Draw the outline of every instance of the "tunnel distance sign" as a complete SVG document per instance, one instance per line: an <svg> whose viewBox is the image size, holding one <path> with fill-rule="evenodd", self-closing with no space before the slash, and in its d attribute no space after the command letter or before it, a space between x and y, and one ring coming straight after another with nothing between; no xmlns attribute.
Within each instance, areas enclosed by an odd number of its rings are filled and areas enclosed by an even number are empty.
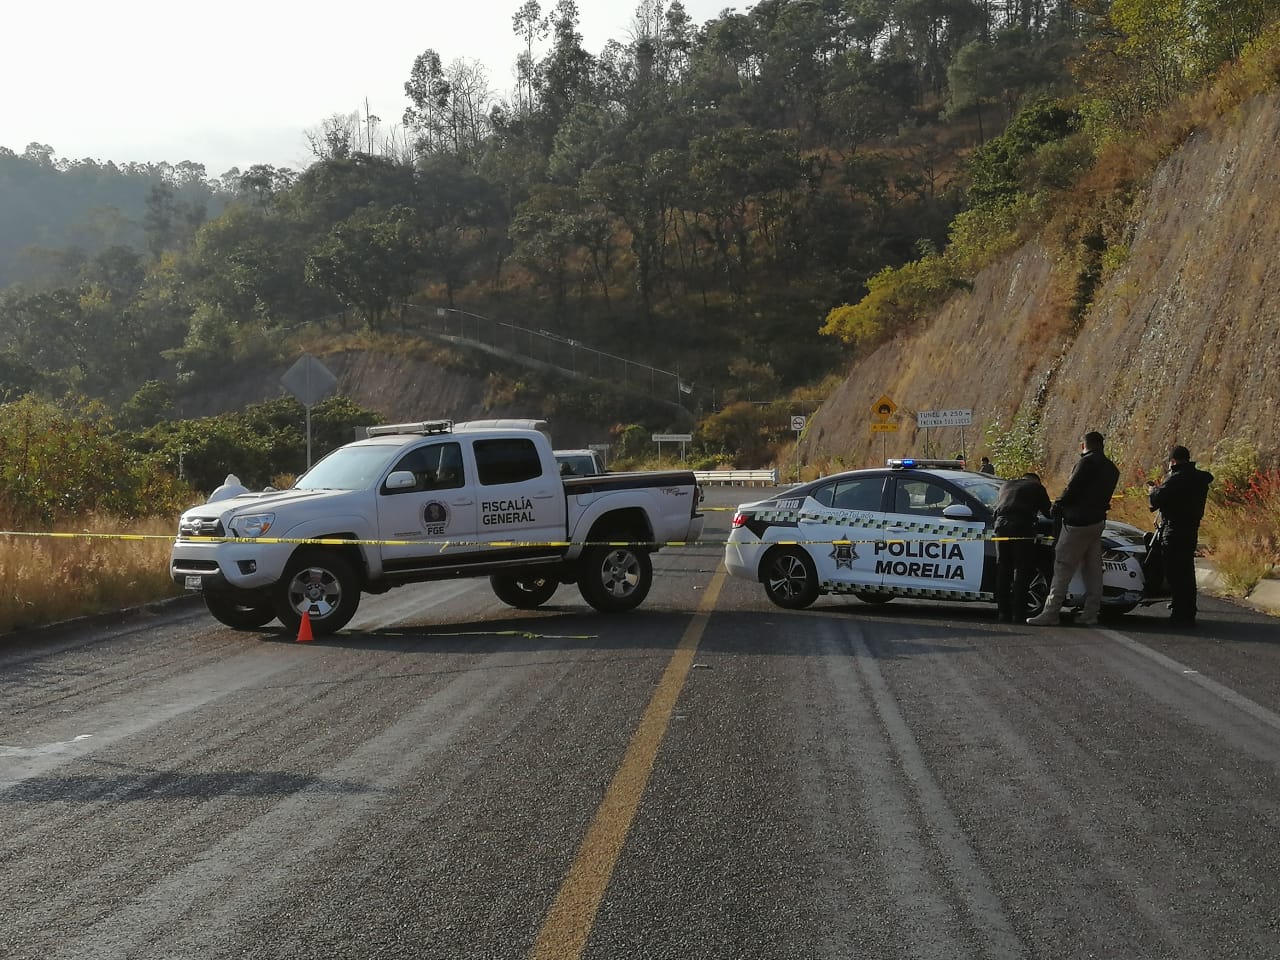
<svg viewBox="0 0 1280 960"><path fill-rule="evenodd" d="M950 409L923 411L919 411L916 416L918 428L929 428L959 426L967 426L972 424L972 408L964 409Z"/></svg>

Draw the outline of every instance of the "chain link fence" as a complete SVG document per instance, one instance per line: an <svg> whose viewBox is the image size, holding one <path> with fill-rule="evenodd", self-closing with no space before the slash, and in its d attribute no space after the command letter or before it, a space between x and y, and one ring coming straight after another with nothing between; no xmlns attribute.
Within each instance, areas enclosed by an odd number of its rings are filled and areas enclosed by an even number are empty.
<svg viewBox="0 0 1280 960"><path fill-rule="evenodd" d="M680 380L678 373L657 368L598 350L574 340L543 330L536 330L452 308L405 305L403 315L404 329L480 347L499 354L551 366L568 375L605 381L622 388L645 393L653 398L682 406L692 388Z"/></svg>

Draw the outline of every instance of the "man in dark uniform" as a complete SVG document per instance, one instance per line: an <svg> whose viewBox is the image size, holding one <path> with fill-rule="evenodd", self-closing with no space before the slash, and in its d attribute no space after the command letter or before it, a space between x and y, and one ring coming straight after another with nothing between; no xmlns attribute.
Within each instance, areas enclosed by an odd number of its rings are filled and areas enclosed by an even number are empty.
<svg viewBox="0 0 1280 960"><path fill-rule="evenodd" d="M1197 468L1186 446L1177 445L1170 450L1168 458L1168 474L1161 484L1148 483L1150 509L1160 511L1162 519L1160 541L1164 556L1165 572L1171 595L1171 623L1188 626L1194 625L1197 612L1196 584L1194 558L1200 525L1213 475Z"/></svg>
<svg viewBox="0 0 1280 960"><path fill-rule="evenodd" d="M1035 540L1038 516L1050 514L1051 504L1047 491L1035 472L1027 472L1020 478L1006 482L1002 487L994 506L997 565L995 592L1000 622L1013 623L1026 615L1029 585L1035 576L1037 548Z"/></svg>
<svg viewBox="0 0 1280 960"><path fill-rule="evenodd" d="M1052 514L1063 521L1055 548L1054 575L1049 595L1042 613L1027 620L1028 624L1038 626L1057 624L1074 574L1079 569L1084 583L1085 593L1082 611L1077 623L1090 626L1098 622L1103 590L1103 568L1101 539L1111 499L1119 479L1119 470L1104 452L1104 436L1096 430L1082 436L1081 455L1073 469L1063 493L1053 504Z"/></svg>

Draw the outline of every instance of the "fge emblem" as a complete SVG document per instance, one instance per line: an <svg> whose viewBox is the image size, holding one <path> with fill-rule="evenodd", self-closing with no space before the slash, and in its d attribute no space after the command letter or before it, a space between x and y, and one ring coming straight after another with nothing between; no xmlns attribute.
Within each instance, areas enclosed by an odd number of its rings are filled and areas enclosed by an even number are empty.
<svg viewBox="0 0 1280 960"><path fill-rule="evenodd" d="M443 502L433 500L424 505L422 517L424 530L429 535L439 535L445 532L449 523L449 514L447 506Z"/></svg>

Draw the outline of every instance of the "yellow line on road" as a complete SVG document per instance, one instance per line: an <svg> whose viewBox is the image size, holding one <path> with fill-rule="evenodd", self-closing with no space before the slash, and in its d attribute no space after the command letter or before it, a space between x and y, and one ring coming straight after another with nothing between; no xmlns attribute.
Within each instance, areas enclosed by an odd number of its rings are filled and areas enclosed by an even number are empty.
<svg viewBox="0 0 1280 960"><path fill-rule="evenodd" d="M547 915L530 954L531 960L577 960L585 947L599 907L633 821L678 698L693 663L693 659L724 582L727 571L719 567L664 672L571 867Z"/></svg>

